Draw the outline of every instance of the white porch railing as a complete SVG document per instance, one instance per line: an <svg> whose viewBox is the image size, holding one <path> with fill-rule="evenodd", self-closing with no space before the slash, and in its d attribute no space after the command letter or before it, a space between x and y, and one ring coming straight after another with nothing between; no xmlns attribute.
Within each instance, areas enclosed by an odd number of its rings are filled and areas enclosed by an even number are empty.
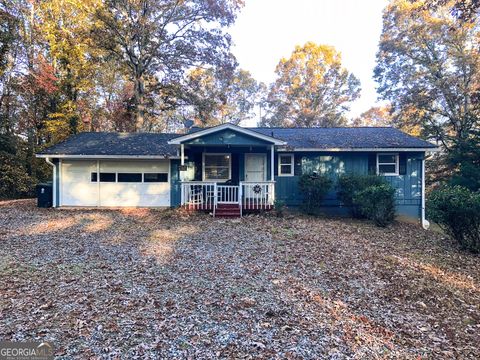
<svg viewBox="0 0 480 360"><path fill-rule="evenodd" d="M190 181L185 181L181 183L181 206L193 210L212 210L214 215L218 204L239 204L241 210L256 210L269 209L273 207L275 198L275 181L255 182L240 182L239 185L219 185L214 182Z"/></svg>
<svg viewBox="0 0 480 360"><path fill-rule="evenodd" d="M185 181L181 183L181 205L188 209L193 210L211 210L215 211L216 205L216 200L217 184L214 182L188 181Z"/></svg>
<svg viewBox="0 0 480 360"><path fill-rule="evenodd" d="M240 203L239 202L239 186L227 185L217 185L217 203L234 204Z"/></svg>
<svg viewBox="0 0 480 360"><path fill-rule="evenodd" d="M240 182L241 191L242 195L242 208L247 210L268 209L273 207L275 198L275 181L266 181L264 182Z"/></svg>

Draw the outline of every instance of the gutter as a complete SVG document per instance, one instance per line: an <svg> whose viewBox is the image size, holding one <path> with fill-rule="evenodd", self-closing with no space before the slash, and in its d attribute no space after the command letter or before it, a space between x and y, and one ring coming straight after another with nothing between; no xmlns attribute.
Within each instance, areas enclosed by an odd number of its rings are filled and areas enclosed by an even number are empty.
<svg viewBox="0 0 480 360"><path fill-rule="evenodd" d="M52 162L51 161L49 157L46 157L45 159L47 163L53 167L53 178L52 197L53 195L52 205L54 208L57 207L56 194L57 187L56 170L56 165Z"/></svg>
<svg viewBox="0 0 480 360"><path fill-rule="evenodd" d="M430 226L430 224L428 220L426 220L425 215L425 211L426 207L425 202L425 157L423 157L422 162L422 193L421 214L421 221L423 229L428 230Z"/></svg>
<svg viewBox="0 0 480 360"><path fill-rule="evenodd" d="M438 152L440 148L434 147L436 148L294 148L290 149L286 148L278 148L276 152Z"/></svg>
<svg viewBox="0 0 480 360"><path fill-rule="evenodd" d="M52 157L56 158L75 159L106 159L104 160L113 159L129 159L127 160L133 159L144 160L167 159L176 159L180 158L175 156L153 155L78 155L56 154L40 154L36 154L36 158L48 158Z"/></svg>

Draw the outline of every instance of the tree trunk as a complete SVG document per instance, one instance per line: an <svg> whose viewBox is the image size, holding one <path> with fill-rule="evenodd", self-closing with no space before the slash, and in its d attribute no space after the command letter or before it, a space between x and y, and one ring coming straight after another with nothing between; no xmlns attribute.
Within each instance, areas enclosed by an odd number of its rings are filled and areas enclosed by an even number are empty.
<svg viewBox="0 0 480 360"><path fill-rule="evenodd" d="M134 87L134 93L135 109L134 113L135 119L135 131L141 131L145 124L145 106L144 102L145 96L144 80L142 75L136 77Z"/></svg>

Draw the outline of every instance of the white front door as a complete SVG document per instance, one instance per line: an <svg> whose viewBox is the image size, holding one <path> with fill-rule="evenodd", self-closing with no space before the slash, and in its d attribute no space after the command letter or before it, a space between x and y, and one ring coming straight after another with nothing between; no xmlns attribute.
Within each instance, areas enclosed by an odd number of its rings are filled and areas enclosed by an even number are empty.
<svg viewBox="0 0 480 360"><path fill-rule="evenodd" d="M266 171L267 167L266 156L265 154L245 154L245 181L250 182L261 182L266 181L266 177L267 175ZM256 197L252 190L252 187L245 187L245 198L251 198Z"/></svg>
<svg viewBox="0 0 480 360"><path fill-rule="evenodd" d="M261 182L266 181L266 154L245 154L245 181L250 182Z"/></svg>

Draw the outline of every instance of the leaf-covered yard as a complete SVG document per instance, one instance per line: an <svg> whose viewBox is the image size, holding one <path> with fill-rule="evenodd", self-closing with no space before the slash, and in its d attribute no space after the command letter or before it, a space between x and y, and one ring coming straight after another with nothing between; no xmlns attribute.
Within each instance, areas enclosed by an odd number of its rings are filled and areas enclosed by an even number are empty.
<svg viewBox="0 0 480 360"><path fill-rule="evenodd" d="M480 328L480 258L459 251L439 234L423 231L414 225L398 223L384 230L365 223L343 219L320 219L297 216L278 219L268 215L246 217L236 220L212 219L206 215L190 216L178 211L132 210L67 210L37 209L31 200L0 202L0 339L21 340L50 340L55 344L57 354L66 358L108 357L273 358L479 358Z"/></svg>

